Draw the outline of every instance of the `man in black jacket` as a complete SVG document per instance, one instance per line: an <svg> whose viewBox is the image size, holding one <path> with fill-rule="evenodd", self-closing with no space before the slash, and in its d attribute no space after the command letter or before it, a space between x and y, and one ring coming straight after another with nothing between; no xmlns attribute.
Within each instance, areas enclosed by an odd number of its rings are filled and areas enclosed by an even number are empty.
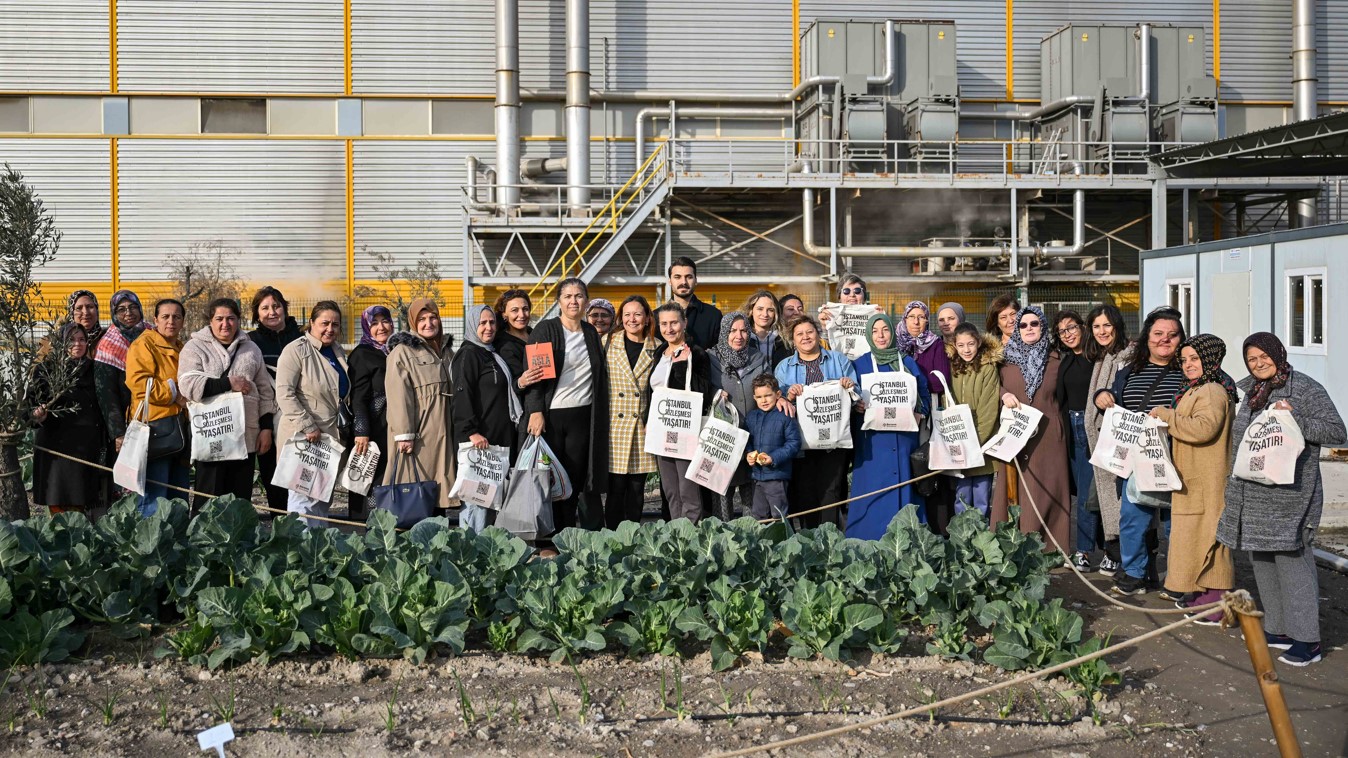
<svg viewBox="0 0 1348 758"><path fill-rule="evenodd" d="M697 279L697 265L690 257L682 256L673 261L668 270L669 283L673 301L683 307L687 324L686 329L686 338L689 344L708 350L714 347L719 337L722 314L719 309L698 299L695 294Z"/></svg>

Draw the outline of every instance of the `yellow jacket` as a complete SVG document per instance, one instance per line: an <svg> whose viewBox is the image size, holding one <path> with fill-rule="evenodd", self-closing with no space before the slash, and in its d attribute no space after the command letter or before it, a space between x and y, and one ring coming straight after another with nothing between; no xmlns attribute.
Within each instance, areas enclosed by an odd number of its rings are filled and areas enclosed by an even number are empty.
<svg viewBox="0 0 1348 758"><path fill-rule="evenodd" d="M147 329L129 346L126 358L126 384L132 396L128 412L130 419L134 419L141 402L145 400L147 380L152 380L149 396L149 421L176 416L180 413L181 408L176 402L179 395L176 381L178 373L180 342L169 340L153 329Z"/></svg>

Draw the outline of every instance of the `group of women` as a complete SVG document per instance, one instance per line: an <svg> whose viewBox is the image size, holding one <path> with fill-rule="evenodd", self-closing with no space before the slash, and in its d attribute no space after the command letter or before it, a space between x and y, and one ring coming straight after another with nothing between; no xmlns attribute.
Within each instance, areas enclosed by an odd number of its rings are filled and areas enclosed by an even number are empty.
<svg viewBox="0 0 1348 758"><path fill-rule="evenodd" d="M993 461L958 475L912 480L924 446L923 433L861 430L861 402L855 406L852 450L803 450L786 489L790 511L804 527L832 520L854 537L877 539L900 509L910 506L938 534L954 514L972 508L1001 523L1018 503L1021 530L1043 532L1072 553L1075 568L1114 577L1113 591L1130 596L1155 590L1182 605L1203 605L1234 585L1233 550L1250 551L1264 604L1269 640L1293 664L1319 660L1318 602L1311 545L1322 502L1318 465L1320 446L1345 443L1344 424L1321 384L1292 368L1280 340L1270 333L1251 334L1241 351L1250 375L1237 385L1221 368L1227 346L1213 335L1186 336L1179 312L1165 307L1147 314L1138 339L1130 341L1122 313L1112 304L1048 315L1007 295L994 299L981 332L958 303L908 303L896 320L876 306L863 331L868 351L854 361L827 346L822 325L798 296L756 291L739 310L722 315L714 344L690 334L685 309L675 301L655 307L637 294L617 304L590 297L584 281L569 278L557 286L558 316L533 324L529 293L515 288L466 313L464 344L455 352L434 301L411 302L399 333L390 307L374 306L361 313L359 341L348 356L341 344L341 308L328 300L315 306L301 330L279 290L263 287L252 299L253 332L243 332L239 304L219 299L207 307L208 325L188 337L181 335L185 308L174 299L156 302L147 322L137 295L123 289L112 296L113 325L102 328L95 295L81 290L69 298L69 321L58 334L78 377L62 403L78 408L71 414L34 413L39 445L71 456L37 455L34 500L54 509L91 506L107 497L107 481L79 470L73 459L106 462L120 447L128 420L181 419L187 405L230 391L244 395L249 459L196 465L193 491L251 497L256 468L271 507L324 518L331 503L270 485L278 446L329 435L360 454L376 443L382 451L377 482L415 477L440 482L440 505L447 508L458 446L509 448L512 462L530 435L541 436L574 484L571 497L553 504L555 526L594 529L642 519L647 479L657 474L669 518L731 517L751 509L753 482L747 462L740 465L723 496L687 479L688 461L649 454L644 443L652 396L661 387L701 392L705 409L724 403L743 422L754 408L754 380L770 373L782 390L778 409L790 416L805 386L831 380L854 390L868 373L903 372L915 377L919 420L957 403L969 406L980 444L994 435L1002 408L1034 407L1044 418L1014 466ZM1106 410L1115 405L1164 421L1183 488L1164 504L1090 464ZM1289 410L1306 440L1294 485L1276 487L1230 478L1234 444L1264 408ZM186 450L150 460L142 513L190 481ZM849 274L839 284L838 300L848 306L867 303L866 282ZM492 511L465 506L460 521L479 530L492 521ZM530 345L550 345L552 370L527 361ZM1170 538L1163 582L1157 553L1162 533ZM351 496L350 517L364 518L365 498Z"/></svg>

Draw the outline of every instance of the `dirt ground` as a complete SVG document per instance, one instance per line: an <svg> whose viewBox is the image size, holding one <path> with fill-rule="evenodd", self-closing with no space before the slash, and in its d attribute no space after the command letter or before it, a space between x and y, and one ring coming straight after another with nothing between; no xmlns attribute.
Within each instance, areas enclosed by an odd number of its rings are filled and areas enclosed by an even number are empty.
<svg viewBox="0 0 1348 758"><path fill-rule="evenodd" d="M904 655L864 657L851 665L787 659L781 647L735 671L712 673L706 653L684 661L599 655L581 661L576 670L541 659L478 653L413 666L401 660L362 660L308 657L214 673L154 658L156 639L131 642L95 636L81 661L16 671L0 697L0 755L197 755L196 733L228 719L239 736L227 749L236 756L385 755L415 752L437 755L530 755L691 756L751 746L855 722L986 686L1009 676L983 663L949 662L923 654L923 637L914 634ZM1062 679L993 695L930 719L904 720L780 752L793 755L1015 755L1128 756L1164 754L1214 756L1275 754L1267 719L1239 632L1193 626L1110 659L1124 681L1108 687L1100 725L1091 722L1084 702ZM1348 592L1348 576L1320 571L1326 661L1306 669L1278 668L1306 756L1348 755ZM1104 609L1069 573L1055 572L1052 591L1086 616L1090 630L1122 641L1175 619ZM1238 569L1244 585L1253 586L1247 564Z"/></svg>

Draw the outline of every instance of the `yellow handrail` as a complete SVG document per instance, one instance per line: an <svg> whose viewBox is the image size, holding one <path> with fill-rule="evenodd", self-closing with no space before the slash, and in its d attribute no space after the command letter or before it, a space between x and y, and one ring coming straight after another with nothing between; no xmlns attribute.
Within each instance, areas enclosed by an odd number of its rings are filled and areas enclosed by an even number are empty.
<svg viewBox="0 0 1348 758"><path fill-rule="evenodd" d="M667 148L663 142L612 196L571 244L543 273L538 281L530 288L529 295L532 300L541 287L545 296L552 288L545 282L560 266L563 275L568 268L566 264L568 255L575 251L582 239L593 230L596 224L609 215L611 219L602 226L595 239L596 242L601 234L611 227L616 227L617 218L627 207L633 198L639 195L652 178L666 166L663 161L645 178L620 209L614 207L624 192L630 188L633 183L645 173L658 156ZM593 241L576 258L581 258L593 245Z"/></svg>

